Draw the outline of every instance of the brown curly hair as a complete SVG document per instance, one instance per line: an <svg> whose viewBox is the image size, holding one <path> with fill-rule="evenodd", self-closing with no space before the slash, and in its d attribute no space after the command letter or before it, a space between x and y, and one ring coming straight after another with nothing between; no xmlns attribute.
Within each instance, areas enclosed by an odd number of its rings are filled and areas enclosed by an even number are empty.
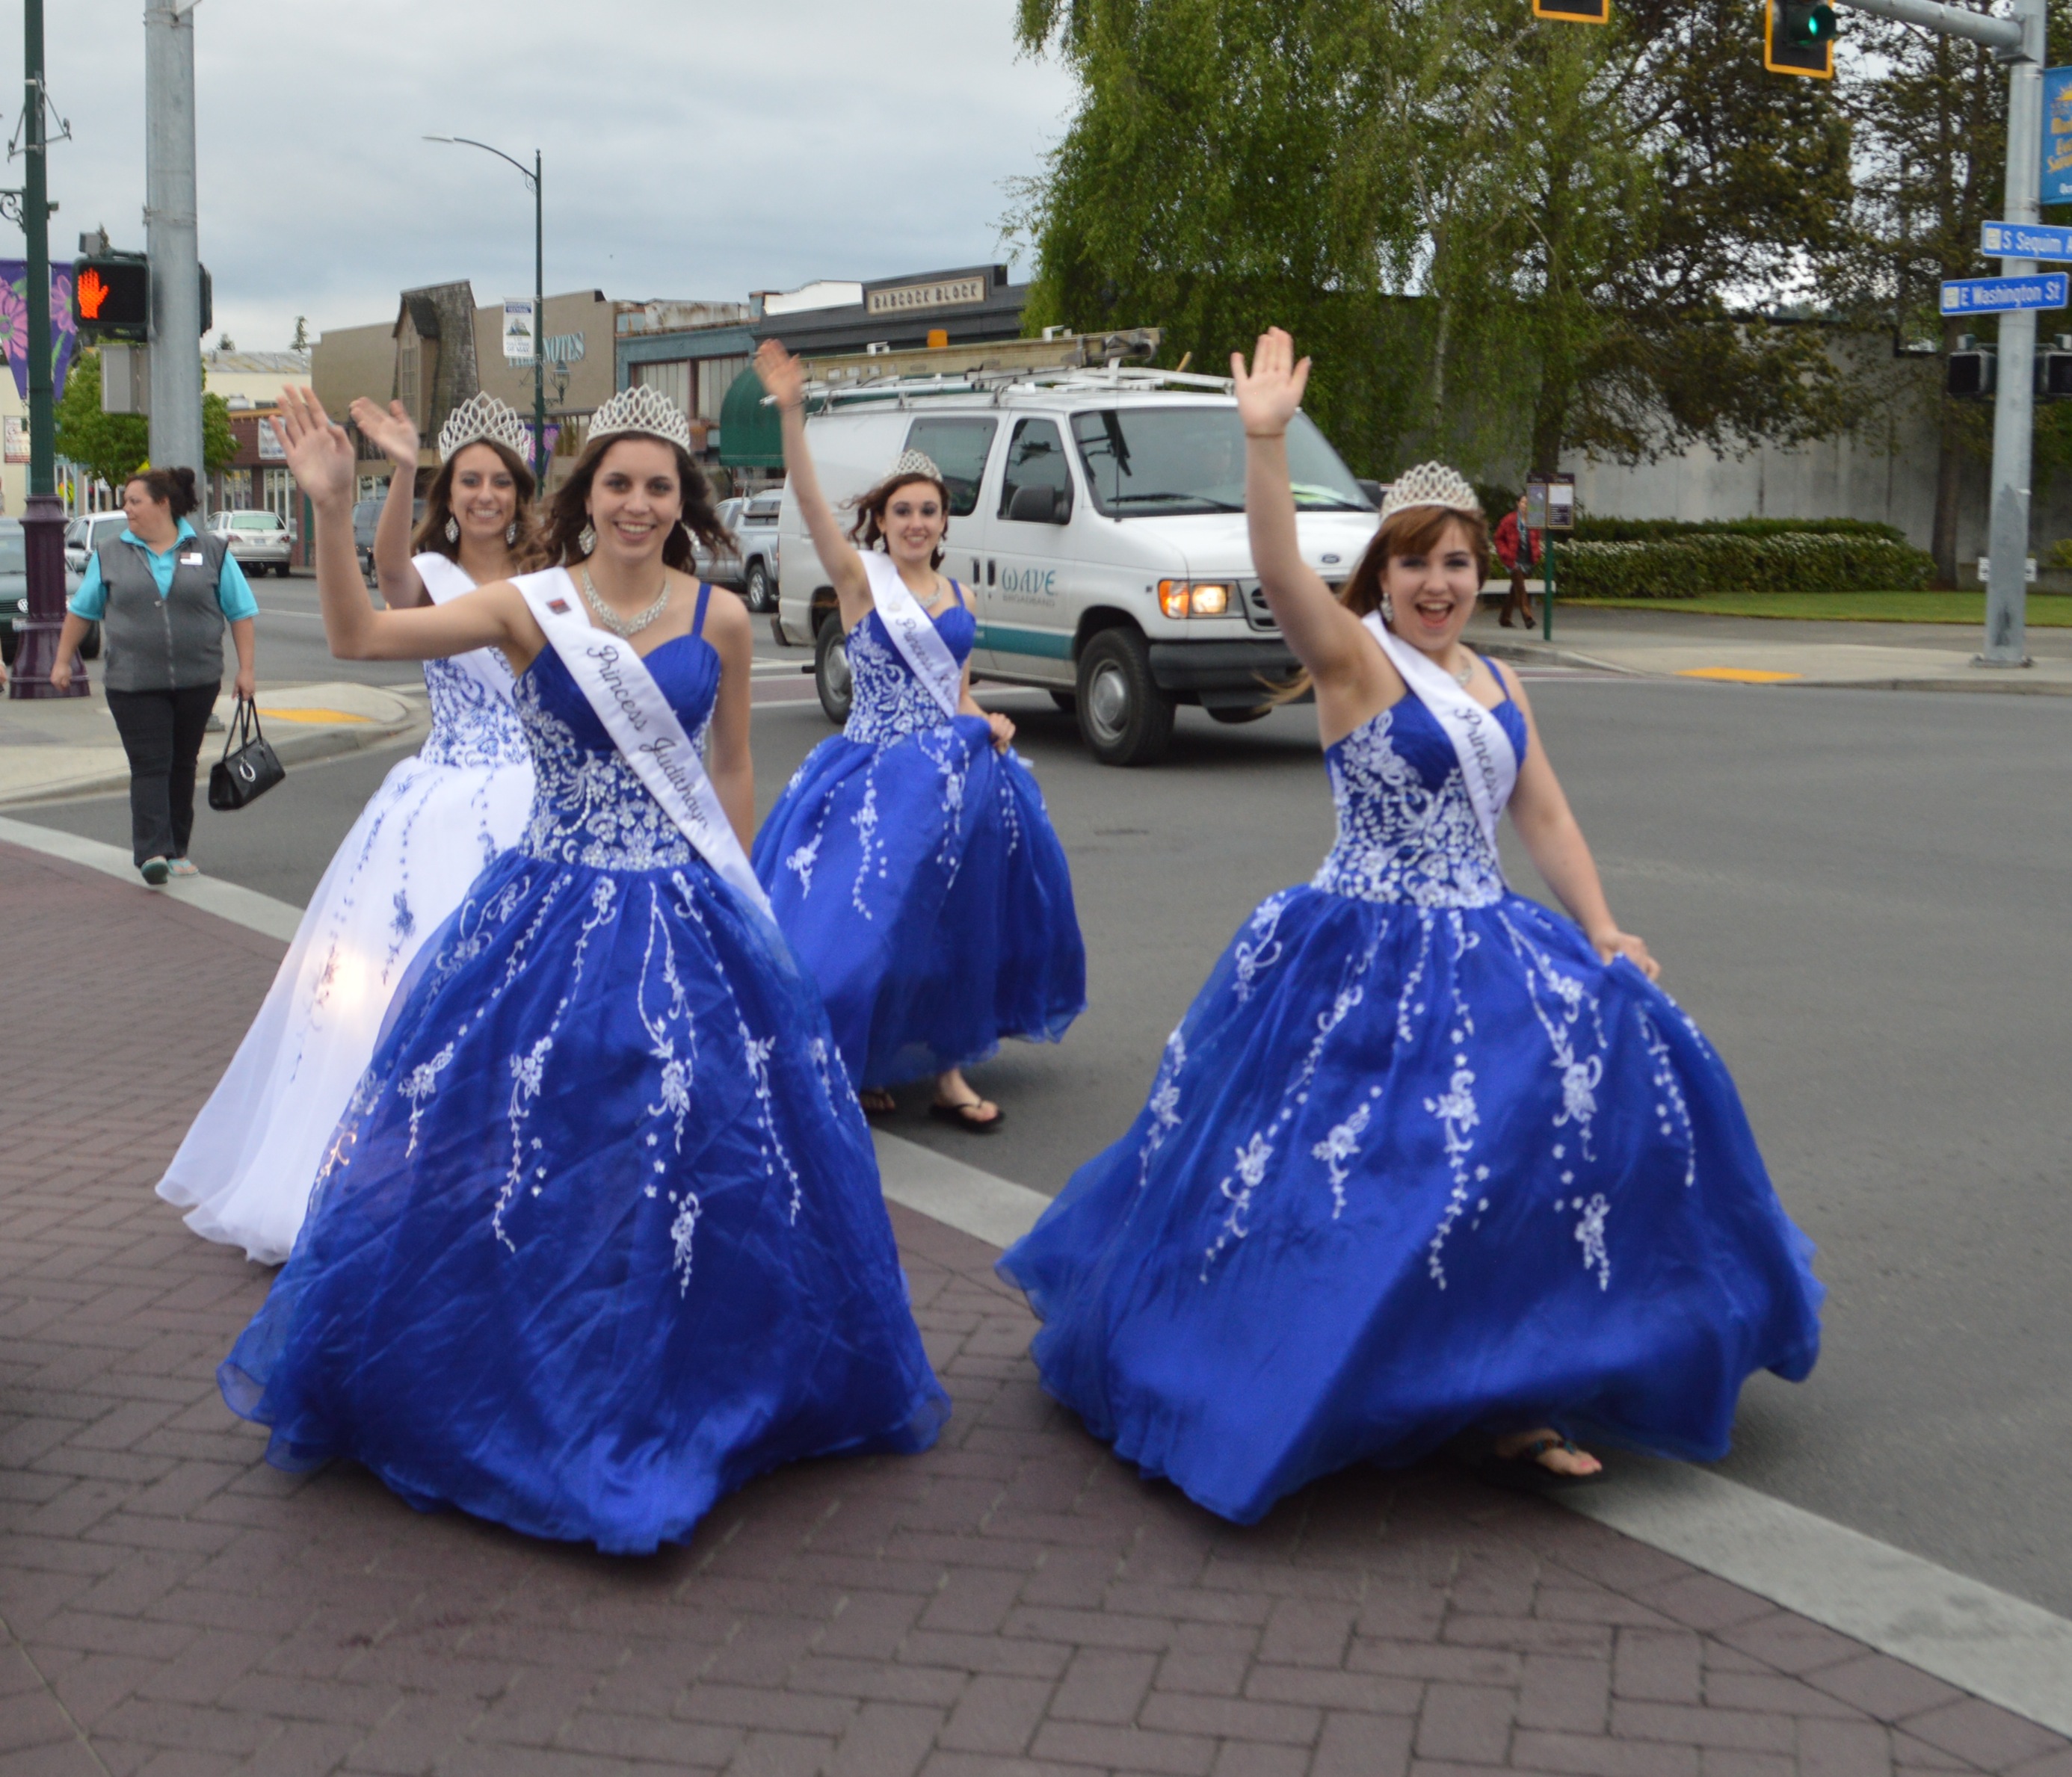
<svg viewBox="0 0 2072 1777"><path fill-rule="evenodd" d="M931 555L931 567L939 568L946 554L943 545L948 534L950 499L946 484L940 478L914 470L893 473L848 503L857 515L848 535L863 550L881 549L884 543L883 519L890 499L903 487L918 483L934 486L941 499L944 519L944 533Z"/></svg>
<svg viewBox="0 0 2072 1777"><path fill-rule="evenodd" d="M709 483L697 461L672 441L648 433L615 432L586 444L569 479L549 496L543 542L546 563L565 566L585 559L578 539L590 521L586 505L603 458L615 445L628 439L642 439L668 445L675 458L680 494L680 522L671 527L662 549L665 566L684 569L693 560L693 537L716 555L738 553L734 538L722 526L715 511Z"/></svg>
<svg viewBox="0 0 2072 1777"><path fill-rule="evenodd" d="M417 552L434 552L457 563L459 556L459 540L447 539L445 528L452 515L452 486L458 458L475 443L493 450L512 476L517 497L514 518L518 534L509 546L513 557L513 573L528 572L546 564L546 560L533 504L536 485L531 467L507 446L489 439L477 439L442 462L425 496L425 513L412 541Z"/></svg>

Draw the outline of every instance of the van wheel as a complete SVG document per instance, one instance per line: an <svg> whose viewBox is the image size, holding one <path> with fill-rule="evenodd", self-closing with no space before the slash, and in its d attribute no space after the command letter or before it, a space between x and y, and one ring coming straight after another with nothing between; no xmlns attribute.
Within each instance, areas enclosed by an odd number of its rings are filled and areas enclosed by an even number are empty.
<svg viewBox="0 0 2072 1777"><path fill-rule="evenodd" d="M1054 706L1060 711L1068 714L1075 713L1078 708L1078 698L1075 692L1051 690L1048 694Z"/></svg>
<svg viewBox="0 0 2072 1777"><path fill-rule="evenodd" d="M791 639L785 631L780 614L773 612L771 616L770 625L773 638L780 647L791 646Z"/></svg>
<svg viewBox="0 0 2072 1777"><path fill-rule="evenodd" d="M823 623L815 640L815 683L820 704L829 720L838 726L846 723L851 707L853 687L846 654L845 637L837 617Z"/></svg>
<svg viewBox="0 0 2072 1777"><path fill-rule="evenodd" d="M775 599L766 564L758 559L749 565L746 575L744 595L750 610L756 614L764 614L774 609Z"/></svg>
<svg viewBox="0 0 2072 1777"><path fill-rule="evenodd" d="M1133 629L1117 627L1102 631L1087 645L1079 661L1076 704L1079 729L1090 751L1100 763L1125 766L1154 763L1164 757L1170 745L1174 716L1174 701L1153 680L1145 640Z"/></svg>

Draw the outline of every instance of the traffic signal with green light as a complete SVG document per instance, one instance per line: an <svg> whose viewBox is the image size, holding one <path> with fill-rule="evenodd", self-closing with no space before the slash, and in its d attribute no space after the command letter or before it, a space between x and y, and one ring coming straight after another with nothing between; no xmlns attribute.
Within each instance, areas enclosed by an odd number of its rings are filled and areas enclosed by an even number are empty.
<svg viewBox="0 0 2072 1777"><path fill-rule="evenodd" d="M1766 0L1764 67L1770 72L1822 79L1833 78L1833 52L1838 27L1836 10L1824 0Z"/></svg>

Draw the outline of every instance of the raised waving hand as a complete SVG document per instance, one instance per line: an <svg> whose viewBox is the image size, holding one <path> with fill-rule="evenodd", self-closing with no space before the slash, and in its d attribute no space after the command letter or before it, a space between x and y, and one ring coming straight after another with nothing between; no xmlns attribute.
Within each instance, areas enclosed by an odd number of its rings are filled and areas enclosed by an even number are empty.
<svg viewBox="0 0 2072 1777"><path fill-rule="evenodd" d="M366 397L358 397L350 404L350 417L364 437L394 464L416 470L421 436L401 401L391 401L385 410Z"/></svg>
<svg viewBox="0 0 2072 1777"><path fill-rule="evenodd" d="M834 585L845 631L862 619L873 607L862 559L843 531L820 484L806 435L804 411L806 380L802 366L777 340L764 340L755 355L754 367L764 388L779 410L785 463L791 487L822 565Z"/></svg>

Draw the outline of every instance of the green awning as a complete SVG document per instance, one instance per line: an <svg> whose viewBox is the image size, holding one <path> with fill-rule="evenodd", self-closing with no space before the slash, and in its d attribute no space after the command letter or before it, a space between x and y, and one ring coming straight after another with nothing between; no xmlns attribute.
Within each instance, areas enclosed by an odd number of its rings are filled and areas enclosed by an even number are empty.
<svg viewBox="0 0 2072 1777"><path fill-rule="evenodd" d="M776 407L764 404L764 390L753 367L742 371L729 387L722 401L721 419L720 462L727 467L780 469L783 466L780 420Z"/></svg>

